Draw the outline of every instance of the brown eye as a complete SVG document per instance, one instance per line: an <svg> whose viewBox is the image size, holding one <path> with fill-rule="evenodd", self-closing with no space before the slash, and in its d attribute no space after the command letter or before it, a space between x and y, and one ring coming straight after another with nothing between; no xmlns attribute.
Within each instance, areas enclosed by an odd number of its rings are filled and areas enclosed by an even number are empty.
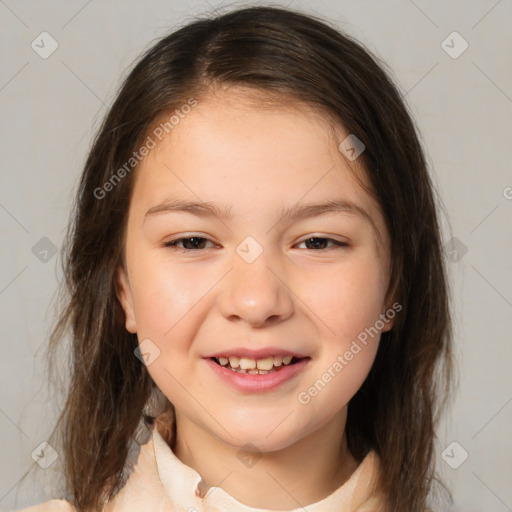
<svg viewBox="0 0 512 512"><path fill-rule="evenodd" d="M338 241L333 239L321 237L311 237L299 243L299 245L303 243L307 244L311 248L317 250L323 250L327 249L326 245L331 241L334 246L343 247L349 247L348 243Z"/></svg>
<svg viewBox="0 0 512 512"><path fill-rule="evenodd" d="M203 249L204 242L209 242L209 240L203 237L184 237L169 241L164 244L165 247L171 247L179 251L191 251ZM183 248L177 245L183 242Z"/></svg>

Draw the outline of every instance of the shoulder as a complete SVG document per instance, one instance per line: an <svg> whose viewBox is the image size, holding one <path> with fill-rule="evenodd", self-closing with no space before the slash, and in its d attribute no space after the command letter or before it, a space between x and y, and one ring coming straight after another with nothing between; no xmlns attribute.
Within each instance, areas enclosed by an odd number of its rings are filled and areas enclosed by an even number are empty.
<svg viewBox="0 0 512 512"><path fill-rule="evenodd" d="M11 512L75 512L75 508L69 501L62 499L53 499L43 503L19 510L14 510Z"/></svg>

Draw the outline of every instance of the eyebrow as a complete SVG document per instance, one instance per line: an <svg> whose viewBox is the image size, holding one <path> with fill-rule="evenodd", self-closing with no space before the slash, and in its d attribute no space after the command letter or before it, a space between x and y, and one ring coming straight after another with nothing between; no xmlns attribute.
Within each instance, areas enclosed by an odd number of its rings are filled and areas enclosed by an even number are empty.
<svg viewBox="0 0 512 512"><path fill-rule="evenodd" d="M282 208L280 214L281 221L296 221L318 216L336 213L342 213L359 217L368 222L372 227L379 238L381 238L374 220L368 212L362 207L351 201L343 199L336 199L320 203L310 204L296 204L292 206ZM154 215L173 212L186 212L202 218L217 217L221 219L228 219L232 217L232 207L220 206L213 202L201 202L178 199L172 200L165 200L161 203L150 208L145 215L144 221L149 217Z"/></svg>

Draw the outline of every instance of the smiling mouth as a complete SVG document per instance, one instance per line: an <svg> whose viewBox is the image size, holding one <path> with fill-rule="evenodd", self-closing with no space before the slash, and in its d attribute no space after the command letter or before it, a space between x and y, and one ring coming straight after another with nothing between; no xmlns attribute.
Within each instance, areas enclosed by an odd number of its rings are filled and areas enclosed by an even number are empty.
<svg viewBox="0 0 512 512"><path fill-rule="evenodd" d="M255 360L256 359L232 357L228 358L223 357L219 358L214 357L210 358L217 364L222 367L238 373L257 375L264 375L277 372L288 366L291 366L304 359L309 359L309 357L304 358L275 356L270 358Z"/></svg>

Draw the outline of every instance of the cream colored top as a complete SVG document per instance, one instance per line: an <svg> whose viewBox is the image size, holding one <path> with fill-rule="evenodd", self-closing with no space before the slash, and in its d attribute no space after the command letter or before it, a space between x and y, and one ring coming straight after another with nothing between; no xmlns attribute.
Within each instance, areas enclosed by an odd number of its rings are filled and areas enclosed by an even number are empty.
<svg viewBox="0 0 512 512"><path fill-rule="evenodd" d="M141 447L136 463L125 485L115 497L105 505L104 512L215 512L219 511L234 512L268 512L267 509L253 508L238 501L220 487L211 487L202 497L200 490L201 477L199 473L179 460L164 439L157 428L154 428L148 442ZM335 491L320 501L304 506L299 505L292 512L379 512L382 501L380 492L377 488L379 471L379 459L375 451L370 451L348 480ZM70 502L62 499L55 499L24 509L19 512L77 512Z"/></svg>

